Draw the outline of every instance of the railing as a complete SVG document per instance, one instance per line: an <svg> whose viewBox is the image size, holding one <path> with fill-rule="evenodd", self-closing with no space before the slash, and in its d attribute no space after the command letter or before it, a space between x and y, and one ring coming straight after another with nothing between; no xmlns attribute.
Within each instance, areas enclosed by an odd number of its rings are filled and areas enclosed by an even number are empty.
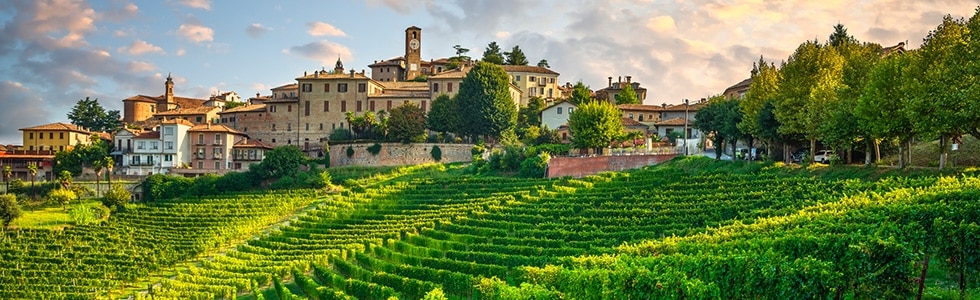
<svg viewBox="0 0 980 300"><path fill-rule="evenodd" d="M207 156L203 153L196 153L196 158L201 159L207 158L205 157Z"/></svg>
<svg viewBox="0 0 980 300"><path fill-rule="evenodd" d="M222 157L222 153L214 153L213 156L214 159L221 159Z"/></svg>
<svg viewBox="0 0 980 300"><path fill-rule="evenodd" d="M156 164L153 162L145 162L142 161L138 162L132 162L128 165L131 166L153 166Z"/></svg>

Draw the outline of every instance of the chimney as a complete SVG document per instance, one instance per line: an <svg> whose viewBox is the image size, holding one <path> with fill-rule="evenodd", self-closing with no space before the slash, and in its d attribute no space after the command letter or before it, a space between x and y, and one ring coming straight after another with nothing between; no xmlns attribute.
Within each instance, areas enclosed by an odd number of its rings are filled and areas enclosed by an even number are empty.
<svg viewBox="0 0 980 300"><path fill-rule="evenodd" d="M631 82L631 76L626 76L627 84L630 84Z"/></svg>
<svg viewBox="0 0 980 300"><path fill-rule="evenodd" d="M306 70L305 72L304 70L304 77L306 77L308 75Z"/></svg>
<svg viewBox="0 0 980 300"><path fill-rule="evenodd" d="M622 76L619 76L618 79L618 81L616 82L621 83L622 81Z"/></svg>
<svg viewBox="0 0 980 300"><path fill-rule="evenodd" d="M207 129L211 129L211 120L208 120L207 123Z"/></svg>
<svg viewBox="0 0 980 300"><path fill-rule="evenodd" d="M350 72L350 78L354 78L355 72L355 70L351 69Z"/></svg>
<svg viewBox="0 0 980 300"><path fill-rule="evenodd" d="M612 87L612 78L610 75L608 78L608 87Z"/></svg>
<svg viewBox="0 0 980 300"><path fill-rule="evenodd" d="M258 91L256 94L256 98L260 97L260 93Z"/></svg>

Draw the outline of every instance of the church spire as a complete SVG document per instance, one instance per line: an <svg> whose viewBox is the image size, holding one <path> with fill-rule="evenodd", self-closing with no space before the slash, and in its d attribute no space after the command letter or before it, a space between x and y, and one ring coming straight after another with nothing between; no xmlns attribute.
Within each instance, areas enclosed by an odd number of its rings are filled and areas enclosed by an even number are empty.
<svg viewBox="0 0 980 300"><path fill-rule="evenodd" d="M335 65L334 72L336 74L343 74L344 72L344 67L340 57L340 55L338 55L338 59Z"/></svg>

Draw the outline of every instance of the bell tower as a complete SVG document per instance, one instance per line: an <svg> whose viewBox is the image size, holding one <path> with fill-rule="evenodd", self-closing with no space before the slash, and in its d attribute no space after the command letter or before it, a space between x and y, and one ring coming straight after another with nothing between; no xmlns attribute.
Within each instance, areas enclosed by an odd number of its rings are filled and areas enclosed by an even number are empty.
<svg viewBox="0 0 980 300"><path fill-rule="evenodd" d="M421 59L420 55L421 51L421 28L415 26L411 26L405 30L405 57L406 63L405 67L406 69L404 79L406 81L411 80L421 75Z"/></svg>
<svg viewBox="0 0 980 300"><path fill-rule="evenodd" d="M174 98L174 94L173 90L174 86L174 81L169 73L165 83L165 103L157 105L159 111L164 112L176 108L177 104Z"/></svg>

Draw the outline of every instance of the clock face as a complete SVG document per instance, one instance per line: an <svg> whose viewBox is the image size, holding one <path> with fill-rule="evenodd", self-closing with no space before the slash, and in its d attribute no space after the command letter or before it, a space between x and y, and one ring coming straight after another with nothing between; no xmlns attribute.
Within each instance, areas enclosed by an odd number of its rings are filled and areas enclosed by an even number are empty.
<svg viewBox="0 0 980 300"><path fill-rule="evenodd" d="M411 49L416 50L419 48L419 41L416 39L412 39L411 41L410 39L409 45Z"/></svg>

